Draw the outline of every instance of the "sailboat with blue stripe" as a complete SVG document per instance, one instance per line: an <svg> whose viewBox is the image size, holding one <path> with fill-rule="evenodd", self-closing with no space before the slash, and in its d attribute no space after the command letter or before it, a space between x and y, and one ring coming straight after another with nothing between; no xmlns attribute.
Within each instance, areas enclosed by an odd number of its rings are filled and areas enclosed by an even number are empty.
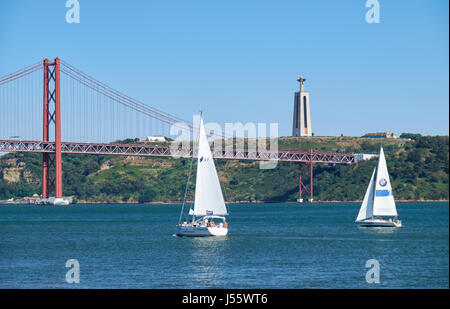
<svg viewBox="0 0 450 309"><path fill-rule="evenodd" d="M359 212L355 222L358 226L371 227L401 227L402 225L401 221L398 217L396 206L387 168L384 152L381 146L378 165L373 171L370 182L365 195Z"/></svg>

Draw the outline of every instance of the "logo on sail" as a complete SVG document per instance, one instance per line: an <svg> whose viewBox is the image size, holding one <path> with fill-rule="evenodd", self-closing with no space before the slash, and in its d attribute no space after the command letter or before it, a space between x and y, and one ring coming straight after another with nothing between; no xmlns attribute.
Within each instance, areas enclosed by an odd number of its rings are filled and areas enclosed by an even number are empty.
<svg viewBox="0 0 450 309"><path fill-rule="evenodd" d="M210 216L213 215L213 211L206 210L206 215Z"/></svg>
<svg viewBox="0 0 450 309"><path fill-rule="evenodd" d="M387 180L383 178L382 179L381 178L379 182L380 186L382 186L383 187L387 185Z"/></svg>
<svg viewBox="0 0 450 309"><path fill-rule="evenodd" d="M392 195L392 191L388 190L376 190L375 192L375 196L378 197L386 197Z"/></svg>
<svg viewBox="0 0 450 309"><path fill-rule="evenodd" d="M204 161L203 160L203 155L200 159L200 162Z"/></svg>

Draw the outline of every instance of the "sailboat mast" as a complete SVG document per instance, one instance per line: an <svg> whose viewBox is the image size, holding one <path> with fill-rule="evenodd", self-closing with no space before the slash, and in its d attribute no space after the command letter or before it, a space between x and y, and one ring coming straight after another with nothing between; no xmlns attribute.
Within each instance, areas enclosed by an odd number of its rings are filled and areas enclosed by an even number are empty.
<svg viewBox="0 0 450 309"><path fill-rule="evenodd" d="M201 131L202 115L203 113L201 109L200 110L200 116L199 131L198 146L197 157L199 156L200 150L200 137ZM192 223L196 222L195 221L195 214L192 214ZM192 157L191 166L194 159L194 152L192 152ZM194 193L194 204L195 202L195 197L196 199L195 192ZM197 164L197 168L198 170L198 166ZM198 161L198 158L197 159ZM198 178L198 175L197 176ZM195 206L194 207L195 209Z"/></svg>
<svg viewBox="0 0 450 309"><path fill-rule="evenodd" d="M373 206L375 202L375 198L376 192L375 193L376 187L376 181L378 173L378 165L376 168L376 172L374 180L376 180L372 183L372 187L371 189L373 193L371 198L372 200L372 209L371 218L372 220L374 216L373 215Z"/></svg>
<svg viewBox="0 0 450 309"><path fill-rule="evenodd" d="M185 191L183 202L181 210L178 224L182 223L181 222L182 216L184 210L184 206L186 201L187 193L190 180L190 177L192 172L193 160L194 158L192 157L189 170L188 178L186 186Z"/></svg>
<svg viewBox="0 0 450 309"><path fill-rule="evenodd" d="M189 186L190 178L192 173L192 169L194 158L194 150L193 146L195 145L192 145L192 157L191 159L189 171L187 183L185 189L184 197L182 206L178 223L179 224L181 223L182 215L184 210L184 206L186 201L188 188ZM203 112L200 112L200 116L202 113Z"/></svg>

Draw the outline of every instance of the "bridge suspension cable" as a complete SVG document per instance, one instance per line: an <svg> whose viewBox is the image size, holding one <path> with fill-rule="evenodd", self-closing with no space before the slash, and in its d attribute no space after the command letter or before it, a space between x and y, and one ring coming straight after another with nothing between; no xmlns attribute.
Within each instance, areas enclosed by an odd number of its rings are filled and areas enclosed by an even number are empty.
<svg viewBox="0 0 450 309"><path fill-rule="evenodd" d="M43 69L42 62L36 62L12 73L0 77L0 138L29 139L38 139L42 138L42 104L42 71Z"/></svg>
<svg viewBox="0 0 450 309"><path fill-rule="evenodd" d="M2 85L13 81L21 78L30 74L34 72L42 69L42 64L41 62L37 62L22 69L4 76L0 78L0 85Z"/></svg>
<svg viewBox="0 0 450 309"><path fill-rule="evenodd" d="M118 102L122 104L129 104L138 109L142 109L142 111L152 115L152 117L156 118L164 122L171 124L178 122L190 123L182 119L177 117L161 111L155 108L151 107L116 90L101 82L77 69L73 66L66 62L62 60L61 63L63 64L62 71L66 74L80 82L82 82L87 86L94 90L95 90L104 95L111 96Z"/></svg>
<svg viewBox="0 0 450 309"><path fill-rule="evenodd" d="M72 65L65 61L61 60L61 72L73 80L113 101L142 114L153 118L163 123L174 126L180 129L187 129L179 124L182 123L187 126L188 130L198 131L198 127L193 125L192 123L183 119L150 106L123 93L114 89L106 84L101 82L89 75L83 72ZM214 135L215 137L224 138L224 135L220 135L214 132L209 135Z"/></svg>
<svg viewBox="0 0 450 309"><path fill-rule="evenodd" d="M154 123L142 119L138 114L155 120L161 127L160 131L164 131L166 127L174 127L179 130L189 130L193 137L199 130L198 125L144 103L109 86L65 61L61 59L60 72L68 81L62 80L61 90L62 100L63 133L65 140L99 142L113 141L122 138L133 138L139 129L132 131L130 127L148 126L145 132L155 134L158 130L153 129ZM38 61L17 71L4 76L0 78L0 86L12 83L43 69L42 61ZM3 93L8 93L10 103L12 97L21 91L25 93L27 89L18 89L19 85L12 88L2 89ZM218 139L226 139L224 132L209 131L208 135ZM25 113L32 109L23 105L28 102L17 102L13 105L22 104ZM28 88L41 87L37 78L33 78L36 84ZM123 107L121 108L111 105L112 101ZM39 128L33 128L28 131L39 132ZM143 130L142 128L139 134L142 138ZM102 140L96 140L100 134ZM109 135L103 132L111 131ZM114 137L114 131L119 135ZM91 131L95 135L88 135ZM37 115L32 115L38 119Z"/></svg>

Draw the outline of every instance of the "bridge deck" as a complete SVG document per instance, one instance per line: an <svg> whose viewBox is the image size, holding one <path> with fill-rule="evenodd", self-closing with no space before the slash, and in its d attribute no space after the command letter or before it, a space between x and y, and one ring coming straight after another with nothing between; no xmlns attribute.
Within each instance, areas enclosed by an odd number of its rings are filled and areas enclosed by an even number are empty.
<svg viewBox="0 0 450 309"><path fill-rule="evenodd" d="M167 146L132 144L87 143L69 142L61 142L62 153L104 155L117 155L132 156L155 157L176 157L189 158L193 156L197 156L197 149L180 149ZM353 154L342 154L319 152L312 152L304 150L300 151L280 151L276 152L266 151L258 151L234 149L226 150L213 150L213 157L217 159L262 161L275 160L287 162L292 162L340 164L352 164L356 162ZM30 141L8 140L0 140L0 151L5 152L22 152L51 153L55 152L55 142Z"/></svg>

